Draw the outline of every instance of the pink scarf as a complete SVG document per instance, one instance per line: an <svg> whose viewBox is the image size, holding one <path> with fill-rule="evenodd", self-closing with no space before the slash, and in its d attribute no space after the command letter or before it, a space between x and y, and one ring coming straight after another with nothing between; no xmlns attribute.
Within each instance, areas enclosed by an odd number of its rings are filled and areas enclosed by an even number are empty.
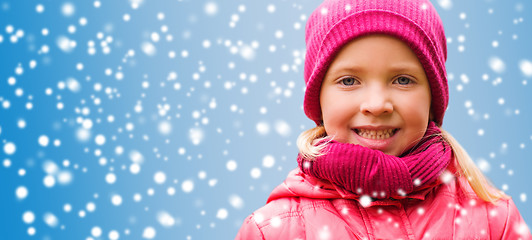
<svg viewBox="0 0 532 240"><path fill-rule="evenodd" d="M367 148L360 145L330 141L322 152L326 153L314 160L303 159L300 154L297 159L300 168L304 173L318 178L327 180L334 184L354 193L382 199L397 196L404 196L411 192L435 181L453 158L451 148L441 136L441 132L434 122L430 122L424 136L418 144L399 157L388 155L380 151Z"/></svg>

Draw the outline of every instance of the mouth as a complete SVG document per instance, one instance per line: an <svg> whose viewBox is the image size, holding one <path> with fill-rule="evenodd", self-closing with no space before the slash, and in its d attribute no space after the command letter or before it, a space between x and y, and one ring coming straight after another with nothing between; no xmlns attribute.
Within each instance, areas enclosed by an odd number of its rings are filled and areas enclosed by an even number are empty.
<svg viewBox="0 0 532 240"><path fill-rule="evenodd" d="M393 128L381 129L377 130L373 129L355 128L354 131L357 135L363 138L375 140L382 140L390 138L395 135L395 133L400 129L398 128Z"/></svg>

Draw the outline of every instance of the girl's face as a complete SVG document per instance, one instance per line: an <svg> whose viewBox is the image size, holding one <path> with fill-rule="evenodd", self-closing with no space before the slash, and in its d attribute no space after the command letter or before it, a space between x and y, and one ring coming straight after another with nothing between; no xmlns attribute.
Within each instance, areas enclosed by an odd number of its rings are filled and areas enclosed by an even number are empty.
<svg viewBox="0 0 532 240"><path fill-rule="evenodd" d="M431 96L429 83L423 68L413 51L403 41L387 35L368 35L354 40L344 46L337 55L329 67L323 81L320 93L320 100L323 122L327 135L340 142L358 144L373 149L379 150L387 154L398 156L416 144L423 137L427 127L430 115Z"/></svg>

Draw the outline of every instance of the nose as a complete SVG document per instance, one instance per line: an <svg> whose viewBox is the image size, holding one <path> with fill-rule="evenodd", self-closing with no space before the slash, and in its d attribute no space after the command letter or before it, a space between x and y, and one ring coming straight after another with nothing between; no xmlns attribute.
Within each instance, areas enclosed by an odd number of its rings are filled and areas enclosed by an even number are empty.
<svg viewBox="0 0 532 240"><path fill-rule="evenodd" d="M385 88L377 87L368 87L365 92L366 92L363 97L360 107L361 112L365 114L370 114L375 116L379 116L384 114L388 114L392 113L394 109L390 94L386 92Z"/></svg>

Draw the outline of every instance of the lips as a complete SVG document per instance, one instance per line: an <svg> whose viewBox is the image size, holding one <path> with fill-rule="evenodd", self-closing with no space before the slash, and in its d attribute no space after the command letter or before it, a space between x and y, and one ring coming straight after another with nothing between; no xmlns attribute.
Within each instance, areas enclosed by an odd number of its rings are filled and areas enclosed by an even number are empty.
<svg viewBox="0 0 532 240"><path fill-rule="evenodd" d="M359 128L355 128L354 130L358 136L368 139L379 140L387 139L393 136L399 129L397 128L385 128L377 129Z"/></svg>

